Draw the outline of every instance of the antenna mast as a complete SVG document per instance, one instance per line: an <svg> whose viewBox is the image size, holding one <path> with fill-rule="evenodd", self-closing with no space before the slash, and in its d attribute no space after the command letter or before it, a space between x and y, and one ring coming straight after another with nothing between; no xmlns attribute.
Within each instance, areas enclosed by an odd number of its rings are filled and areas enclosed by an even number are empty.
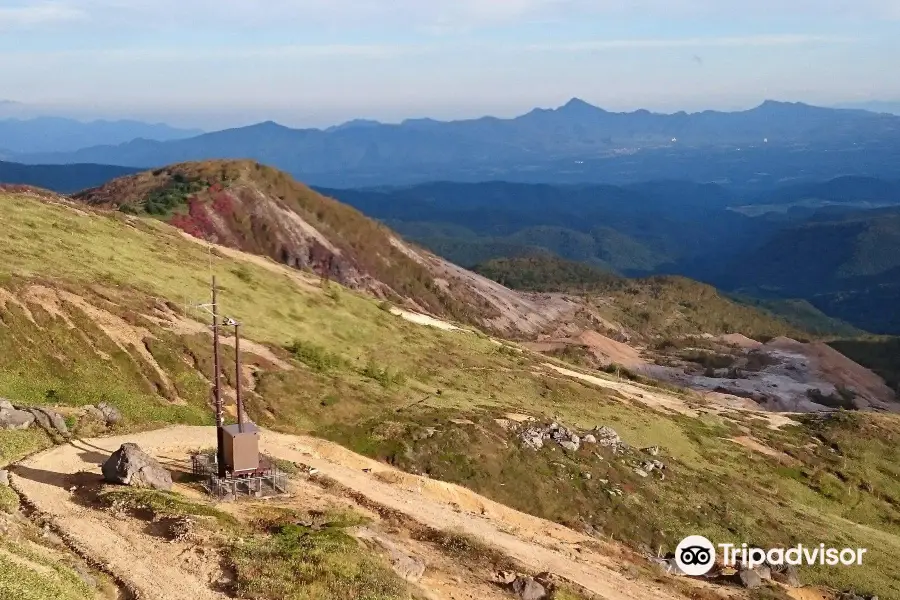
<svg viewBox="0 0 900 600"><path fill-rule="evenodd" d="M226 468L224 451L223 428L224 424L222 399L221 392L221 380L220 375L221 369L219 345L219 332L218 313L216 280L214 274L212 277L212 315L214 367L213 382L214 390L217 436L217 464L220 477L225 477L226 473Z"/></svg>
<svg viewBox="0 0 900 600"><path fill-rule="evenodd" d="M241 370L240 343L240 335L239 331L240 323L233 321L235 337L236 373L236 379L235 383L236 393L237 415L239 432L244 434L244 410L241 392L242 385L241 380L242 371Z"/></svg>

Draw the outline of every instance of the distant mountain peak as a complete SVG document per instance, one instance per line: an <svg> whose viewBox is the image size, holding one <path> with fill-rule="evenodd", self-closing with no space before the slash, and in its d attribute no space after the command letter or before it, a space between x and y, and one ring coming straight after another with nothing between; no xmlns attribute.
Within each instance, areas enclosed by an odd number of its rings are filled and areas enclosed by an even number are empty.
<svg viewBox="0 0 900 600"><path fill-rule="evenodd" d="M352 129L372 128L382 125L382 123L378 121L369 119L354 119L344 123L327 128L326 131L338 131Z"/></svg>
<svg viewBox="0 0 900 600"><path fill-rule="evenodd" d="M556 111L558 112L571 113L602 112L606 112L601 109L579 98L574 97Z"/></svg>

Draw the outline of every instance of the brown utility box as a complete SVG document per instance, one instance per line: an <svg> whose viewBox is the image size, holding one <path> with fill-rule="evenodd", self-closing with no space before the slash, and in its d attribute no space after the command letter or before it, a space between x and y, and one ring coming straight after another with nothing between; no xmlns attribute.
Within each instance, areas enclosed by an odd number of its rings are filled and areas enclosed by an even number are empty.
<svg viewBox="0 0 900 600"><path fill-rule="evenodd" d="M223 427L224 454L226 467L234 474L239 474L253 472L259 468L259 430L255 424L247 423L243 425L243 433L239 429L239 425L234 424Z"/></svg>

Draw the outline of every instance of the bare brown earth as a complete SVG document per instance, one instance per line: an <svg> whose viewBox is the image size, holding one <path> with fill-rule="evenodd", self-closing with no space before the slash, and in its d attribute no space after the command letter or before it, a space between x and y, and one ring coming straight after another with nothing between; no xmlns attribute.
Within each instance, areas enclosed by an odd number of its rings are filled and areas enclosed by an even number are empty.
<svg viewBox="0 0 900 600"><path fill-rule="evenodd" d="M637 349L624 343L612 339L592 330L584 330L572 337L540 339L536 342L531 342L522 344L525 348L539 352L548 352L564 349L568 347L577 347L585 349L598 361L603 364L610 364L614 363L628 368L639 369L645 366L646 362L641 356Z"/></svg>
<svg viewBox="0 0 900 600"><path fill-rule="evenodd" d="M842 386L856 390L863 395L859 400L865 403L858 408L886 408L896 404L894 392L888 387L882 378L825 344L820 342L806 344L787 338L779 337L770 341L766 346L798 353L808 358L824 380L835 386Z"/></svg>
<svg viewBox="0 0 900 600"><path fill-rule="evenodd" d="M630 552L612 544L601 544L586 535L500 505L459 486L397 471L390 467L355 454L335 444L313 438L264 432L261 449L275 456L307 465L378 506L384 507L429 528L467 534L497 549L533 572L548 571L608 600L666 600L684 597L658 584L623 575L623 558ZM211 587L223 577L215 562L204 558L204 550L185 542L162 541L128 520L118 520L79 501L69 488L96 485L100 479L98 463L126 441L134 442L172 467L177 456L183 461L189 451L209 446L215 436L213 427L172 427L162 430L113 438L97 439L60 446L27 459L14 468L13 484L79 551L103 565L140 599L169 600L225 598ZM466 595L440 594L437 586L431 596L441 598L462 598ZM304 507L307 499L299 492L294 501Z"/></svg>

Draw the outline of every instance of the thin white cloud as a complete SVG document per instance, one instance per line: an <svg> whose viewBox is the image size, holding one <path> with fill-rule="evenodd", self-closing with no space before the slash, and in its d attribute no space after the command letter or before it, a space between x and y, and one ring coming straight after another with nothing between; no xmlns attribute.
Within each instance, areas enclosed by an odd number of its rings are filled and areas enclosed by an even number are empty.
<svg viewBox="0 0 900 600"><path fill-rule="evenodd" d="M552 44L530 44L526 48L533 51L568 51L575 52L629 49L701 48L706 47L741 47L764 46L790 46L810 44L847 43L855 41L853 38L845 37L792 34L762 35L748 36L674 38L595 40Z"/></svg>
<svg viewBox="0 0 900 600"><path fill-rule="evenodd" d="M57 2L30 2L21 5L0 7L0 29L11 29L19 27L30 27L54 23L73 21L82 19L86 17L86 13L74 6Z"/></svg>
<svg viewBox="0 0 900 600"><path fill-rule="evenodd" d="M59 0L38 2L23 0L18 7L0 9L0 21L35 24L85 16L98 24L112 23L139 28L185 24L257 27L276 25L340 27L411 27L422 30L447 32L490 25L510 24L527 20L573 21L594 16L634 18L685 18L726 17L737 19L752 17L766 18L839 16L843 18L889 19L900 18L900 0L709 0L255 0Z"/></svg>

